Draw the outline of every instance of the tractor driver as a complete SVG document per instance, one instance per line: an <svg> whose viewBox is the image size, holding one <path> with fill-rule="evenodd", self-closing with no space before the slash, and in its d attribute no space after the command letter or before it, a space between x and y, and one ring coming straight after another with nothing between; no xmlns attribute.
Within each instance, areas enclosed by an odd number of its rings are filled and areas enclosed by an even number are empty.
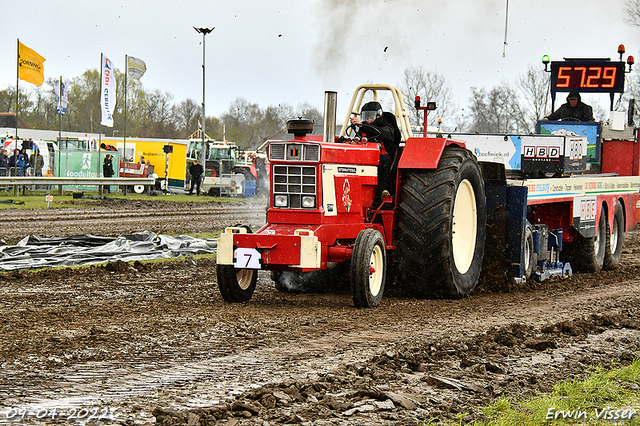
<svg viewBox="0 0 640 426"><path fill-rule="evenodd" d="M366 136L367 132L367 128L373 128L372 132L376 133L379 132L379 137L381 144L381 152L379 161L378 172L379 176L378 189L376 192L376 198L380 200L380 195L383 190L388 190L392 195L395 191L395 184L396 168L398 160L398 148L401 141L401 135L395 115L389 112L383 112L381 105L377 102L373 101L365 104L362 108L360 113L362 121L354 116L350 118L351 124L355 126L361 126L361 133Z"/></svg>

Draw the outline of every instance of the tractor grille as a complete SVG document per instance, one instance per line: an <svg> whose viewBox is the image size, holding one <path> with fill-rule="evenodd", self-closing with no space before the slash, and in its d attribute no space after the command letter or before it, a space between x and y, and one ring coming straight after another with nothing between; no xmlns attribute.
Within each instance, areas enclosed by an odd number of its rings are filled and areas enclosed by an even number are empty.
<svg viewBox="0 0 640 426"><path fill-rule="evenodd" d="M293 161L316 162L320 161L320 146L316 144L300 143L270 143L269 152L270 161Z"/></svg>
<svg viewBox="0 0 640 426"><path fill-rule="evenodd" d="M274 207L281 208L315 208L315 197L317 192L316 177L316 166L274 165L272 170L273 174L273 194L275 198L285 196L287 199L286 205L274 205ZM303 197L312 197L314 201L312 206L303 206Z"/></svg>

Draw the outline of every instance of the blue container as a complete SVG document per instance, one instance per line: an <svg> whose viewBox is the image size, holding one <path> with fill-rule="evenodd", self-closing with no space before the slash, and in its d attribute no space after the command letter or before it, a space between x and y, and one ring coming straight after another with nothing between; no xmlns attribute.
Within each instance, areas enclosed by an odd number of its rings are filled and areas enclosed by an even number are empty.
<svg viewBox="0 0 640 426"><path fill-rule="evenodd" d="M244 196L247 197L255 197L255 186L256 182L252 180L245 180L244 185Z"/></svg>

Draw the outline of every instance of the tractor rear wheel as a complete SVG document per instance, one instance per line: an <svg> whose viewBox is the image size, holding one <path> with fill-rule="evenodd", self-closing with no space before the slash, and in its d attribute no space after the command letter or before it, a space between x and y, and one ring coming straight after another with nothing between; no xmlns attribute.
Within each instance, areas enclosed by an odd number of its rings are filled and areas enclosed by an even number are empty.
<svg viewBox="0 0 640 426"><path fill-rule="evenodd" d="M624 240L625 220L622 204L618 202L616 204L612 226L610 230L607 220L607 229L608 243L606 246L604 263L603 268L606 270L613 270L619 267Z"/></svg>
<svg viewBox="0 0 640 426"><path fill-rule="evenodd" d="M448 146L444 150L436 170L409 170L404 175L402 191L398 212L398 218L395 260L398 264L401 281L412 287L421 297L458 298L469 295L475 288L481 271L486 233L486 202L482 174L476 158L466 149L455 146Z"/></svg>
<svg viewBox="0 0 640 426"><path fill-rule="evenodd" d="M376 306L380 303L384 290L386 274L386 252L384 240L382 235L379 231L372 229L365 229L360 232L357 237L354 245L351 263L351 289L354 305L359 308L368 308Z"/></svg>
<svg viewBox="0 0 640 426"><path fill-rule="evenodd" d="M603 267L607 243L607 217L605 208L602 206L599 219L597 233L596 237L584 238L563 244L563 258L570 263L573 271L584 273L592 273L600 271Z"/></svg>

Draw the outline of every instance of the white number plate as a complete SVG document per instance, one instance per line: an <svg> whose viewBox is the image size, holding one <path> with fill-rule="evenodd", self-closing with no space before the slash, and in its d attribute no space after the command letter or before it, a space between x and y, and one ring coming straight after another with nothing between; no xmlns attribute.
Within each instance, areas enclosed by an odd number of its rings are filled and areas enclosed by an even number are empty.
<svg viewBox="0 0 640 426"><path fill-rule="evenodd" d="M261 260L261 254L256 249L244 248L239 248L235 250L234 257L234 267L240 269L261 269L260 258Z"/></svg>

